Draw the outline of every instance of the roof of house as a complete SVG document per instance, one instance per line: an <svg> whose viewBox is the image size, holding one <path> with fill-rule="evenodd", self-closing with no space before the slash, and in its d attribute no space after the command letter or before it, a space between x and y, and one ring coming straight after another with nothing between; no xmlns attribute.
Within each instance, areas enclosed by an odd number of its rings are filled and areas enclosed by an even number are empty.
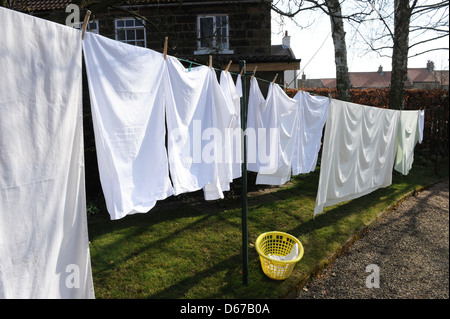
<svg viewBox="0 0 450 319"><path fill-rule="evenodd" d="M25 0L21 1L13 1L12 7L16 10L23 11L48 11L65 9L66 6L75 1L71 0ZM159 4L172 3L170 4L178 3L201 2L211 2L211 0L131 0L127 1L122 2L127 5L134 4ZM216 1L219 2L225 2L223 1Z"/></svg>
<svg viewBox="0 0 450 319"><path fill-rule="evenodd" d="M414 83L421 82L435 82L437 81L444 85L448 85L449 83L449 71L447 70L435 70L431 72L428 69L424 68L412 68L408 69L408 75Z"/></svg>
<svg viewBox="0 0 450 319"><path fill-rule="evenodd" d="M47 11L64 9L67 5L73 2L72 0L27 0L23 1L13 1L12 5L13 9L21 11Z"/></svg>
<svg viewBox="0 0 450 319"><path fill-rule="evenodd" d="M349 76L353 88L388 88L390 85L392 71L380 71L378 72L349 72ZM425 83L428 82L430 83L438 81L444 85L448 85L448 71L431 71L426 68L408 68L408 76L404 86L409 87L413 87L414 83L421 82ZM323 86L329 88L336 87L336 79L332 78L327 79L321 79Z"/></svg>
<svg viewBox="0 0 450 319"><path fill-rule="evenodd" d="M287 56L295 59L295 55L293 51L290 47L286 47L280 44L281 45L271 45L271 55L278 56Z"/></svg>

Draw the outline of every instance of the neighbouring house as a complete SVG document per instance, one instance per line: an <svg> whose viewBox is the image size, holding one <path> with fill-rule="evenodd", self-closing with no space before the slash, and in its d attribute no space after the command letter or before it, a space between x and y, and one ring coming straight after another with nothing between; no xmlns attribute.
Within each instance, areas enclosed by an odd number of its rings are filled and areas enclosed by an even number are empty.
<svg viewBox="0 0 450 319"><path fill-rule="evenodd" d="M64 24L67 16L65 8L72 3L82 6L80 17L81 22L88 8L92 12L88 30L119 41L152 49L161 52L163 51L165 37L169 37L168 46L168 54L187 60L208 65L209 55L213 55L213 66L223 70L231 60L230 72L238 72L240 59L247 62L247 72L252 72L257 65L257 77L270 81L278 74L277 83L285 84L285 71L295 72L300 69L300 59L296 58L289 46L289 38L286 33L282 45L271 46L271 7L259 0L225 1L197 0L146 0L120 1L111 6L111 1L29 0L11 1L12 8ZM265 90L268 84L261 83L261 90ZM294 78L291 73L289 81Z"/></svg>
<svg viewBox="0 0 450 319"><path fill-rule="evenodd" d="M449 85L449 70L435 70L433 61L428 61L425 68L408 68L407 77L405 84L405 89L433 89L437 88L444 89L448 89ZM383 71L383 67L381 65L376 72L349 72L352 88L359 88L363 89L370 88L390 88L391 72L389 71ZM336 79L308 79L303 75L301 79L298 80L298 86L301 88L310 88L314 87L323 88L336 88Z"/></svg>

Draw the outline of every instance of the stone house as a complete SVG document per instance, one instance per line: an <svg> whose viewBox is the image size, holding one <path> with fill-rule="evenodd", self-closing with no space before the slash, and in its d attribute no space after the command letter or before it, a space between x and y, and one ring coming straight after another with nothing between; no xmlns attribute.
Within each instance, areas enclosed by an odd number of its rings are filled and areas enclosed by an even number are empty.
<svg viewBox="0 0 450 319"><path fill-rule="evenodd" d="M284 84L284 71L300 70L300 59L295 58L292 51L285 47L280 48L271 45L271 8L259 0L223 1L199 0L144 0L122 1L118 4L111 5L111 1L23 0L19 1L10 1L14 9L28 12L34 15L59 22L64 24L68 14L64 11L71 2L82 7L80 18L82 22L87 8L92 12L88 30L116 40L163 52L164 40L168 36L168 54L187 60L202 64L208 64L210 55L213 55L213 67L224 70L231 59L230 72L238 72L240 59L247 62L247 72L252 72L257 65L257 77L272 81L277 73L277 83ZM260 83L263 91L267 88L268 83Z"/></svg>

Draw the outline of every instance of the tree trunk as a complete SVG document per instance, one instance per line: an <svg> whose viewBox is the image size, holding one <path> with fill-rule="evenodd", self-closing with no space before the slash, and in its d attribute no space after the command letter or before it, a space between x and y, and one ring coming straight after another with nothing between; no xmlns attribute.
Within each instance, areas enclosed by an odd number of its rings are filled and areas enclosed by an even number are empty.
<svg viewBox="0 0 450 319"><path fill-rule="evenodd" d="M350 87L351 85L348 72L347 57L345 34L343 23L341 7L339 1L340 0L326 0L325 3L328 9L331 23L332 35L335 51L336 79L337 95L340 100L350 101Z"/></svg>
<svg viewBox="0 0 450 319"><path fill-rule="evenodd" d="M393 49L392 64L391 87L389 97L389 108L394 109L401 110L404 108L405 84L407 77L407 68L409 44L409 32L411 12L408 0L394 0L395 11Z"/></svg>

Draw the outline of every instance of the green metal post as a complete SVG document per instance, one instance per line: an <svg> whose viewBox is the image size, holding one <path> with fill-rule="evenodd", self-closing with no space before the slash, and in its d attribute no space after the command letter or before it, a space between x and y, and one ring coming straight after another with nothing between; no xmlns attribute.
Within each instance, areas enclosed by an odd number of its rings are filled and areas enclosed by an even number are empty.
<svg viewBox="0 0 450 319"><path fill-rule="evenodd" d="M247 206L247 150L246 139L244 134L246 129L247 117L246 107L247 103L247 88L246 65L246 61L242 60L239 63L239 68L240 72L243 69L241 81L242 81L241 115L241 127L242 131L241 136L241 141L242 177L242 184L241 188L242 204L242 245L243 267L242 274L243 272L243 284L248 286L248 229Z"/></svg>

